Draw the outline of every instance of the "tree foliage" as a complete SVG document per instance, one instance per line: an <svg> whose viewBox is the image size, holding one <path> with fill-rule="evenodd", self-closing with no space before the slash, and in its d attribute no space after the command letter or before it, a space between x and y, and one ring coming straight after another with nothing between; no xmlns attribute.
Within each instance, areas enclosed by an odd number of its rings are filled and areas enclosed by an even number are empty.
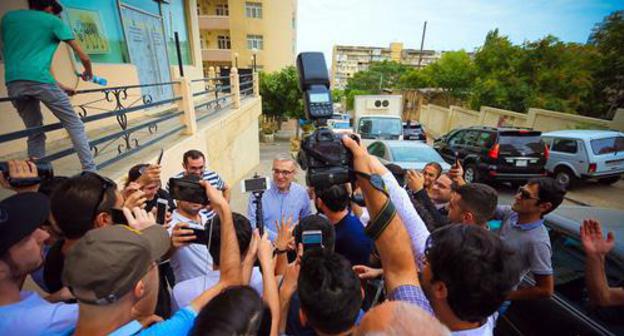
<svg viewBox="0 0 624 336"><path fill-rule="evenodd" d="M298 77L296 68L293 66L288 66L279 71L271 73L267 73L261 72L259 87L262 98L262 106L263 114L278 119L282 117L300 118L304 118L304 111L302 97L302 92L298 86Z"/></svg>

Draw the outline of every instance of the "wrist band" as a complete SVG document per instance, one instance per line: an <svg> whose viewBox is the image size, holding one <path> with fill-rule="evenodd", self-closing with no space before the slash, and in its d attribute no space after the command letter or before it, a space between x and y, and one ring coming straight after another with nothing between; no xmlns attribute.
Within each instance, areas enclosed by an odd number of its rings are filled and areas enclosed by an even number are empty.
<svg viewBox="0 0 624 336"><path fill-rule="evenodd" d="M366 226L365 230L365 234L372 239L375 240L381 235L396 214L396 209L390 199L388 198L386 203L380 213Z"/></svg>

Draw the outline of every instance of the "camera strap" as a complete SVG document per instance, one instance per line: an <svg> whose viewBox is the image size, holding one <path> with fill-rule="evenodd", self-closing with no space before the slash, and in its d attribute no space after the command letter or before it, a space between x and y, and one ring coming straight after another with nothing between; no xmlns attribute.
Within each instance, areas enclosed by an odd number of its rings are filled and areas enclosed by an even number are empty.
<svg viewBox="0 0 624 336"><path fill-rule="evenodd" d="M16 178L15 178L9 177L8 182L12 187L16 188L32 186L41 183L42 179L39 177Z"/></svg>
<svg viewBox="0 0 624 336"><path fill-rule="evenodd" d="M383 232L387 227L397 213L396 208L393 204L389 198L388 198L385 204L380 213L378 213L376 217L372 219L365 229L365 234L373 240L378 239Z"/></svg>

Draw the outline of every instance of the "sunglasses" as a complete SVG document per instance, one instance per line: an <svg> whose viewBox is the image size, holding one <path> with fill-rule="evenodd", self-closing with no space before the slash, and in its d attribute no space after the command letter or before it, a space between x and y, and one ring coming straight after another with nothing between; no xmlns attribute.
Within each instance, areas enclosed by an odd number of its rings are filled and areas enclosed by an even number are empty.
<svg viewBox="0 0 624 336"><path fill-rule="evenodd" d="M80 176L92 176L96 178L100 181L101 185L101 189L98 200L94 207L92 212L91 219L94 219L98 213L98 209L99 209L103 200L105 194L107 190L111 188L116 186L115 182L108 178L92 172L85 171L80 174Z"/></svg>
<svg viewBox="0 0 624 336"><path fill-rule="evenodd" d="M523 187L518 187L516 194L517 195L519 194L521 198L522 199L527 200L532 199L539 200L539 198L532 195L531 194L530 192Z"/></svg>

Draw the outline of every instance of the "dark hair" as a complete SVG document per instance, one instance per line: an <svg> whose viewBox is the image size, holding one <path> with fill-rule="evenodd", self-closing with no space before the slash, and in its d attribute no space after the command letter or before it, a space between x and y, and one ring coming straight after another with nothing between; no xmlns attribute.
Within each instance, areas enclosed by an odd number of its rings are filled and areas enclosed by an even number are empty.
<svg viewBox="0 0 624 336"><path fill-rule="evenodd" d="M234 212L232 214L233 222L240 253L242 258L249 247L252 236L251 224L247 218L241 214ZM209 252L213 260L213 263L218 266L220 263L220 249L221 245L220 228L221 225L219 216L215 216L212 220L212 237L207 237L210 241ZM209 226L207 230L211 230ZM207 246L208 242L206 242Z"/></svg>
<svg viewBox="0 0 624 336"><path fill-rule="evenodd" d="M547 214L551 212L557 208L563 201L566 191L564 187L554 179L550 177L542 177L530 179L527 183L529 185L535 184L538 185L538 204L543 203L551 203L551 208L547 211L543 213L542 212L542 216Z"/></svg>
<svg viewBox="0 0 624 336"><path fill-rule="evenodd" d="M54 191L66 181L70 178L69 177L63 176L53 176L55 177L44 179L43 179L39 186L38 191L38 192L50 197Z"/></svg>
<svg viewBox="0 0 624 336"><path fill-rule="evenodd" d="M343 332L349 329L354 325L362 303L361 286L360 282L352 270L350 262L343 256L325 249L313 249L303 254L298 282L298 292L301 303L301 308L311 326L321 332L333 334Z"/></svg>
<svg viewBox="0 0 624 336"><path fill-rule="evenodd" d="M183 154L183 164L187 165L186 164L189 158L194 159L202 158L205 162L205 157L203 153L201 151L192 149L188 151Z"/></svg>
<svg viewBox="0 0 624 336"><path fill-rule="evenodd" d="M94 174L72 176L55 189L50 198L52 215L55 219L58 226L62 231L66 238L75 239L82 237L88 231L93 229L94 213L94 208L97 207L95 214L110 210L115 204L116 200L116 184L105 189L101 203L97 205L104 186L103 181Z"/></svg>
<svg viewBox="0 0 624 336"><path fill-rule="evenodd" d="M398 185L404 186L405 184L405 180L406 172L403 168L398 165L391 163L387 163L389 164L385 164L385 166L392 174L397 181Z"/></svg>
<svg viewBox="0 0 624 336"><path fill-rule="evenodd" d="M452 224L433 231L427 241L425 254L432 271L432 281L440 281L445 284L447 291L447 302L454 314L463 321L476 322L482 322L497 310L520 279L520 263L513 251L495 234L479 226L459 224Z"/></svg>
<svg viewBox="0 0 624 336"><path fill-rule="evenodd" d="M130 183L135 181L139 179L139 178L142 174L141 170L149 166L149 164L141 163L137 164L130 168L125 184L126 188Z"/></svg>
<svg viewBox="0 0 624 336"><path fill-rule="evenodd" d="M462 207L469 211L474 215L476 223L480 225L486 223L493 215L496 209L498 201L498 194L493 188L487 185L479 183L470 183L458 187L455 191L458 194L462 197L461 201Z"/></svg>
<svg viewBox="0 0 624 336"><path fill-rule="evenodd" d="M345 185L332 185L332 186L325 188L315 190L315 195L323 201L324 205L334 212L344 211L350 203L350 199L348 191Z"/></svg>
<svg viewBox="0 0 624 336"><path fill-rule="evenodd" d="M430 166L434 167L437 171L437 175L436 178L440 176L443 170L440 164L436 162L428 162L424 167L425 169Z"/></svg>
<svg viewBox="0 0 624 336"><path fill-rule="evenodd" d="M234 286L226 289L206 304L195 319L194 325L189 334L195 336L222 335L256 335L261 327L268 320L270 323L270 311L258 294L250 286Z"/></svg>
<svg viewBox="0 0 624 336"><path fill-rule="evenodd" d="M28 5L30 9L38 10L42 11L46 9L48 7L52 7L52 10L53 14L57 15L61 13L63 9L63 7L55 0L28 0Z"/></svg>
<svg viewBox="0 0 624 336"><path fill-rule="evenodd" d="M295 238L295 242L298 246L302 241L302 237L303 231L316 230L320 230L322 233L323 244L325 248L333 252L335 247L335 230L334 226L330 224L328 220L324 217L320 215L312 214L314 215L309 215L300 220L299 224L293 228L293 235Z"/></svg>

